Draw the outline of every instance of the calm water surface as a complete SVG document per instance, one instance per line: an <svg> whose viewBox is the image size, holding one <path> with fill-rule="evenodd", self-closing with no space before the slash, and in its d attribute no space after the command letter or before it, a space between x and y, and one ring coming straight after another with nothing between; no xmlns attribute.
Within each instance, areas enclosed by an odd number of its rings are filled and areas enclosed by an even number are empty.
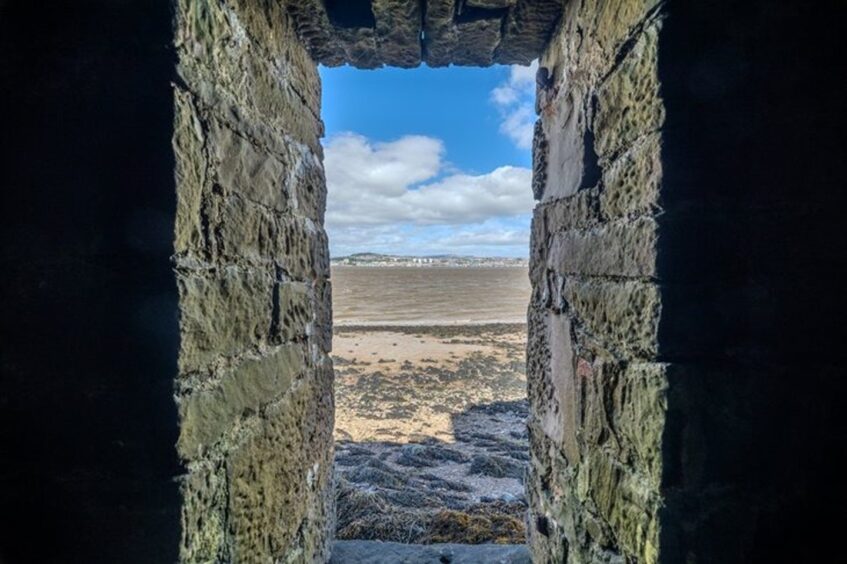
<svg viewBox="0 0 847 564"><path fill-rule="evenodd" d="M362 324L455 324L504 322L511 323L525 323L530 290L527 268L509 267L487 267L465 268L434 267L430 268L332 266L334 321L339 325Z"/></svg>

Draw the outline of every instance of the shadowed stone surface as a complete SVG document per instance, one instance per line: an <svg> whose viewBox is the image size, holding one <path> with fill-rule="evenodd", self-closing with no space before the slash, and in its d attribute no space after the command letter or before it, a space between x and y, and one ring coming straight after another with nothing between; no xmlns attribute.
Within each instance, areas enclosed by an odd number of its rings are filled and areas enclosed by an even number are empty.
<svg viewBox="0 0 847 564"><path fill-rule="evenodd" d="M172 92L173 66L171 14L169 2L90 0L86 2L4 0L0 2L0 264L0 512L0 562L148 563L178 560L180 499L176 476L183 472L174 447L178 431L173 389L179 343L177 290L170 261L175 219Z"/></svg>
<svg viewBox="0 0 847 564"><path fill-rule="evenodd" d="M827 351L843 334L843 306L816 308L809 292L832 297L835 279L828 268L845 260L829 253L836 221L827 210L839 209L832 179L844 177L844 169L825 156L836 154L837 136L822 124L837 106L837 88L819 71L832 61L838 24L821 25L811 8L792 2L683 2L586 0L567 3L561 25L539 63L549 79L539 84L534 149L534 193L539 202L533 217L530 270L534 288L529 314L528 371L531 452L529 541L535 561L571 563L819 561L835 522L826 519L829 494L844 500L843 482L821 457L844 438L844 425L833 406L844 393ZM731 26L720 14L733 13Z"/></svg>
<svg viewBox="0 0 847 564"><path fill-rule="evenodd" d="M335 541L330 564L508 564L531 564L528 548L522 545L472 545L450 544L417 545L411 544L389 543L375 541Z"/></svg>
<svg viewBox="0 0 847 564"><path fill-rule="evenodd" d="M372 6L376 24L377 47L380 58L384 65L409 68L418 66L421 61L421 29L422 23L421 4L420 0L377 0Z"/></svg>
<svg viewBox="0 0 847 564"><path fill-rule="evenodd" d="M550 39L552 30L551 23L555 25L562 13L563 5L567 3L560 0L516 0L504 18L502 37L495 56L496 62L502 64L528 64L542 53Z"/></svg>

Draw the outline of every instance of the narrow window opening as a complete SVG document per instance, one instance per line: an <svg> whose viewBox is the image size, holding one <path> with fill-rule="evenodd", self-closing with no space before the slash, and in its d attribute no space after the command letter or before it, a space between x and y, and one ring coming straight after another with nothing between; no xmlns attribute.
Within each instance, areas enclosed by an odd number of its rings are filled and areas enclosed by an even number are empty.
<svg viewBox="0 0 847 564"><path fill-rule="evenodd" d="M525 364L526 314L530 291L528 272L529 221L533 204L530 154L534 124L535 67L506 67L360 71L347 67L322 70L325 165L328 189L326 222L332 259L336 417L337 538L390 541L413 544L448 543L525 543L526 500L523 479L529 458Z"/></svg>

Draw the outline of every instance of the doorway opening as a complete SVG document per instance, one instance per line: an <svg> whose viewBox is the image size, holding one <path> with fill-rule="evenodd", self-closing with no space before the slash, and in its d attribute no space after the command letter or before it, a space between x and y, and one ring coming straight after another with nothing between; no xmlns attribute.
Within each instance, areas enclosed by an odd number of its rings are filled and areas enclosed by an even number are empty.
<svg viewBox="0 0 847 564"><path fill-rule="evenodd" d="M526 538L524 476L529 458L525 364L526 310L530 295L528 268L529 224L533 202L531 184L531 143L534 118L535 67L360 70L322 67L325 163L328 191L326 223L330 243L334 325L337 539L376 540L404 543L523 544Z"/></svg>

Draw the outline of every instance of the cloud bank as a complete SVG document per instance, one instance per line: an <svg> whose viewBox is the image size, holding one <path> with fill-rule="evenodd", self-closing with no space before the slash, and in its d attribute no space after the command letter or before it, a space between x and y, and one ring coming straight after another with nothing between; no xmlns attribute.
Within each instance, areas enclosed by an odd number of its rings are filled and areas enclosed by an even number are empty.
<svg viewBox="0 0 847 564"><path fill-rule="evenodd" d="M410 135L388 142L375 142L355 133L343 133L329 139L325 147L325 164L329 194L326 220L334 255L367 250L412 254L451 253L525 256L528 244L528 218L533 206L531 190L531 170L522 167L502 166L484 174L473 174L455 170L445 159L446 153L443 141L430 137ZM511 95L504 89L503 96Z"/></svg>

